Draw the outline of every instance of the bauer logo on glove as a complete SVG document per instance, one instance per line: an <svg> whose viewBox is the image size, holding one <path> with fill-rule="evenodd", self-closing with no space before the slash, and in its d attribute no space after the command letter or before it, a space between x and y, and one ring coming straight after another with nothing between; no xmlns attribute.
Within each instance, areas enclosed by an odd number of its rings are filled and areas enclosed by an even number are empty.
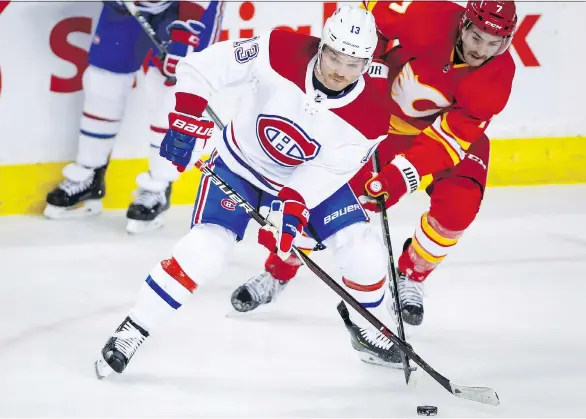
<svg viewBox="0 0 586 419"><path fill-rule="evenodd" d="M173 163L180 172L195 165L195 163L203 154L207 141L212 135L214 127L214 123L206 119L174 112L169 113L169 129L165 135L160 147L160 155Z"/></svg>
<svg viewBox="0 0 586 419"><path fill-rule="evenodd" d="M199 135L203 137L207 136L211 136L213 130L213 126L209 127L210 126L201 126L197 124L189 123L183 120L179 119L175 119L172 124L172 126L188 133L194 133Z"/></svg>

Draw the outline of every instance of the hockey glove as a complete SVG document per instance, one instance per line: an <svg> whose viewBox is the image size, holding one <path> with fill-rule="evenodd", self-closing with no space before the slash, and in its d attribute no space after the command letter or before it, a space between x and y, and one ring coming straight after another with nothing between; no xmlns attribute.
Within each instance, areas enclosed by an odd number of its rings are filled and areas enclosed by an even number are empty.
<svg viewBox="0 0 586 419"><path fill-rule="evenodd" d="M309 218L309 210L306 206L304 200L300 194L292 189L285 187L278 194L279 200L272 201L270 212L267 218L274 226L267 225L261 228L258 234L258 242L276 255L284 261L288 258L292 248L295 237L302 232L304 227L307 226Z"/></svg>
<svg viewBox="0 0 586 419"><path fill-rule="evenodd" d="M385 201L385 205L387 209L396 204L404 194L414 192L418 187L420 183L420 178L416 169L405 157L398 155L377 174L367 181L365 185L365 191L369 197L365 200L361 200L364 208L371 211L378 212L378 208L376 198L384 197Z"/></svg>
<svg viewBox="0 0 586 419"><path fill-rule="evenodd" d="M170 41L167 48L168 52L164 58L162 63L158 57L153 58L153 60L163 75L170 77L175 77L176 67L179 60L188 54L196 50L200 43L200 36L205 30L205 25L199 21L193 20L182 21L177 19L166 28L170 35Z"/></svg>
<svg viewBox="0 0 586 419"><path fill-rule="evenodd" d="M206 119L175 112L169 113L169 129L162 141L160 148L160 155L173 163L179 172L183 172L186 168L190 168L194 166L196 161L202 156L205 146L213 131L214 123Z"/></svg>

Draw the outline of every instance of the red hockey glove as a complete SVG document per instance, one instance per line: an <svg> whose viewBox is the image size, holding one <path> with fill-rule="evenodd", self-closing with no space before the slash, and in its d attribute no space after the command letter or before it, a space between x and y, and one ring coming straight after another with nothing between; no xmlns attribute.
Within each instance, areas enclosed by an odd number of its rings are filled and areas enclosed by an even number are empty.
<svg viewBox="0 0 586 419"><path fill-rule="evenodd" d="M268 219L274 226L265 226L260 229L258 235L258 242L272 252L276 253L279 258L286 260L289 256L295 237L302 232L303 228L307 225L309 218L309 211L305 204L305 201L299 193L292 189L285 187L278 194L279 200L272 201Z"/></svg>
<svg viewBox="0 0 586 419"><path fill-rule="evenodd" d="M415 167L404 157L402 155L397 156L377 174L367 181L365 185L365 190L369 197L363 204L364 208L371 211L378 212L377 202L375 198L383 196L385 199L385 205L387 209L396 204L404 194L414 192L418 187L420 183L420 177Z"/></svg>

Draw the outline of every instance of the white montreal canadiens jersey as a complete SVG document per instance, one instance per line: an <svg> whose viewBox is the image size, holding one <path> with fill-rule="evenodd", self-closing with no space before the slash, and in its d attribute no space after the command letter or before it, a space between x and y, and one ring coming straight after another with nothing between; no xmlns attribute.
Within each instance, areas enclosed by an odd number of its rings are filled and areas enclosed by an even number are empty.
<svg viewBox="0 0 586 419"><path fill-rule="evenodd" d="M243 96L241 104L232 120L223 131L216 130L213 140L218 154L230 169L259 188L275 195L284 186L294 189L304 198L309 208L315 207L347 182L368 159L378 144L386 137L390 115L386 99L377 89L368 76L359 79L355 86L336 98L329 98L313 88L312 78L319 42L318 38L274 29L267 34L249 39L220 42L200 52L191 54L178 63L176 91L194 94L208 100L217 92L227 87L242 86Z"/></svg>

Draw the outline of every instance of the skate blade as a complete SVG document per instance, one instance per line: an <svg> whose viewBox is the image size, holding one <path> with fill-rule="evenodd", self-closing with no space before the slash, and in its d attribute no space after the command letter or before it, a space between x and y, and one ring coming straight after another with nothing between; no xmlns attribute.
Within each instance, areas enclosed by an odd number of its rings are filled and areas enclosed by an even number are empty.
<svg viewBox="0 0 586 419"><path fill-rule="evenodd" d="M59 207L48 204L45 208L43 214L46 218L55 220L81 218L92 216L101 213L103 210L102 202L98 199L84 201L76 206L68 207Z"/></svg>
<svg viewBox="0 0 586 419"><path fill-rule="evenodd" d="M132 234L140 234L148 232L153 231L160 228L164 225L164 219L160 216L153 220L147 221L128 219L128 222L126 228L127 233Z"/></svg>
<svg viewBox="0 0 586 419"><path fill-rule="evenodd" d="M110 366L104 359L105 358L101 357L97 360L96 360L94 364L95 368L95 372L98 379L101 380L105 378L110 375L114 371Z"/></svg>
<svg viewBox="0 0 586 419"><path fill-rule="evenodd" d="M261 304L255 306L251 306L246 304L242 304L236 303L233 301L231 301L232 307L234 312L236 312L242 314L250 312L256 310Z"/></svg>
<svg viewBox="0 0 586 419"><path fill-rule="evenodd" d="M232 310L225 315L225 317L231 317L235 318L242 317L246 317L247 314L252 312L259 313L266 312L266 306L270 304L272 301L268 303L260 304L251 307L248 305L236 303L232 300Z"/></svg>
<svg viewBox="0 0 586 419"><path fill-rule="evenodd" d="M245 315L248 313L255 312L262 312L262 310L259 310L261 306L267 305L265 304L260 304L260 305L249 308L246 306L239 306L237 303L235 306L233 302L232 306L232 310L231 311L227 313L226 317L237 317Z"/></svg>
<svg viewBox="0 0 586 419"><path fill-rule="evenodd" d="M401 370L404 368L402 362L396 363L386 362L375 356L365 352L360 351L359 356L362 361L368 364L380 366L387 368ZM412 372L417 370L417 366L410 366L410 369Z"/></svg>

